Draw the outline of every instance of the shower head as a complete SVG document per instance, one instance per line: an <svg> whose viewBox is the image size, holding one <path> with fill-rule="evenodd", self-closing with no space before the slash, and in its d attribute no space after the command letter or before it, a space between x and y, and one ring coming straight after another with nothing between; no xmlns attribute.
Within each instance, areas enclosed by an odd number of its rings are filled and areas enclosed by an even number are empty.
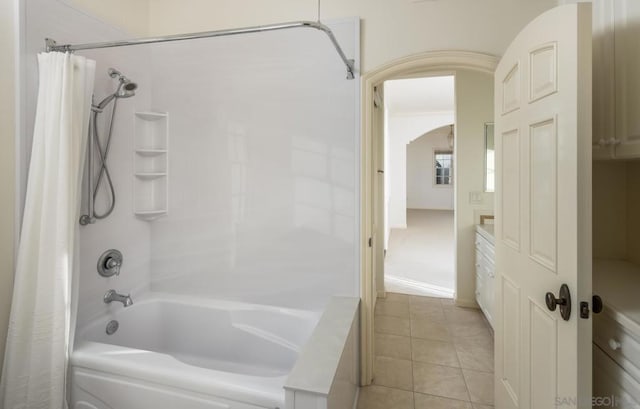
<svg viewBox="0 0 640 409"><path fill-rule="evenodd" d="M116 93L116 97L127 98L135 95L135 91L138 87L137 83L131 81L125 77L121 76L120 79L120 84Z"/></svg>
<svg viewBox="0 0 640 409"><path fill-rule="evenodd" d="M119 83L118 87L114 93L110 95L105 98L98 104L94 105L94 109L100 111L104 109L110 102L116 98L127 98L131 97L135 95L135 91L138 87L137 83L133 82L126 77L119 71L113 68L108 68L108 75L113 78L118 78Z"/></svg>

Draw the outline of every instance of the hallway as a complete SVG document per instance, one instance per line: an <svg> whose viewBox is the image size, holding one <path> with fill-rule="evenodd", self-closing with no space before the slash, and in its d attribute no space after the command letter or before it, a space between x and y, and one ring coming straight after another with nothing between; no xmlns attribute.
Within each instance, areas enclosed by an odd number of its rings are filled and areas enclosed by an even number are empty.
<svg viewBox="0 0 640 409"><path fill-rule="evenodd" d="M451 300L391 293L387 293L387 299L378 299L375 314L375 369L373 386L361 388L358 409L493 409L493 339L488 324L479 310L456 307Z"/></svg>
<svg viewBox="0 0 640 409"><path fill-rule="evenodd" d="M407 229L392 229L385 261L385 291L409 294L442 297L453 297L455 285L454 266L454 210L439 210L407 209Z"/></svg>

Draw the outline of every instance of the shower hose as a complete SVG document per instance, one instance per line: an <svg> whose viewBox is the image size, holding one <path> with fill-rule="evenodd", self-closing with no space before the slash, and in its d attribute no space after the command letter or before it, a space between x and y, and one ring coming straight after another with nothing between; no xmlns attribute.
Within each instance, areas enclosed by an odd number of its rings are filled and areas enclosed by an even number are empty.
<svg viewBox="0 0 640 409"><path fill-rule="evenodd" d="M111 117L108 123L106 143L103 150L99 134L98 125L98 116L101 110L96 109L92 110L92 130L94 141L95 141L99 158L99 168L98 177L94 186L91 199L94 203L93 210L93 215L88 216L98 219L103 219L109 216L114 210L116 202L116 196L113 182L107 164L107 160L111 145L113 126L117 105L117 97L113 102L113 107L111 113ZM110 203L108 208L105 212L100 214L96 211L95 204L103 178L106 182L110 197Z"/></svg>

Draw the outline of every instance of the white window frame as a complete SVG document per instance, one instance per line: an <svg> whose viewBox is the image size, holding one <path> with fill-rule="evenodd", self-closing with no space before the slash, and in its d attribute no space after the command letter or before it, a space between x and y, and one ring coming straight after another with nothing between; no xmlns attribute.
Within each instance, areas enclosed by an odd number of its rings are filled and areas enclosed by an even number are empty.
<svg viewBox="0 0 640 409"><path fill-rule="evenodd" d="M434 187L441 188L449 188L453 187L454 181L454 153L452 149L442 148L434 148L432 158L432 168L433 172L432 183ZM449 177L450 183L446 184L437 184L437 178L438 176L436 170L436 154L450 154L451 156L450 172Z"/></svg>

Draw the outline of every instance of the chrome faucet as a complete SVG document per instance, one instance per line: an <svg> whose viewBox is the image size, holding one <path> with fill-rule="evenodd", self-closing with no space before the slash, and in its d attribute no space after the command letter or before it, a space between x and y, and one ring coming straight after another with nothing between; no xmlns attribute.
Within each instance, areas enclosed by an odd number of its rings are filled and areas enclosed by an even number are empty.
<svg viewBox="0 0 640 409"><path fill-rule="evenodd" d="M105 293L103 298L104 302L108 304L114 301L121 302L125 308L131 306L133 302L129 294L126 295L118 294L115 290L111 289Z"/></svg>

